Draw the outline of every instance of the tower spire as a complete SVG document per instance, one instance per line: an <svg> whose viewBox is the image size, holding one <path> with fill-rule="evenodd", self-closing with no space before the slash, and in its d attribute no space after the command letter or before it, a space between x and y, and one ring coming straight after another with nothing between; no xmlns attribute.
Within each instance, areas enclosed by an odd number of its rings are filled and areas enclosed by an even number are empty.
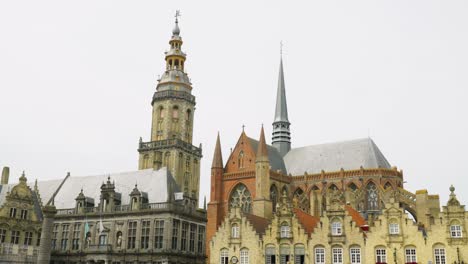
<svg viewBox="0 0 468 264"><path fill-rule="evenodd" d="M279 72L278 81L277 93L275 115L273 125L272 141L272 145L277 148L277 149L283 157L288 153L291 148L290 123L288 119L287 105L285 87L284 74L283 70L282 49L283 44L281 42L281 51Z"/></svg>
<svg viewBox="0 0 468 264"><path fill-rule="evenodd" d="M262 124L260 136L259 143L257 151L256 156L257 161L264 159L268 160L268 154L266 142L265 138L263 125Z"/></svg>
<svg viewBox="0 0 468 264"><path fill-rule="evenodd" d="M219 131L218 133L215 148L212 165L212 168L223 168L222 152L221 151L220 138Z"/></svg>

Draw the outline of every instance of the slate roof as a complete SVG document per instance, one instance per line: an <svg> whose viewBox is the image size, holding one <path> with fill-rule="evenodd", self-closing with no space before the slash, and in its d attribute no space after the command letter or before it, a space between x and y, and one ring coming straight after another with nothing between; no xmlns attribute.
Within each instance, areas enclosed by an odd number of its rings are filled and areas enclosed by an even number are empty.
<svg viewBox="0 0 468 264"><path fill-rule="evenodd" d="M285 163L282 157L276 148L270 145L267 145L267 148L271 170L275 171L280 170L284 173L286 173L286 168ZM250 138L248 138L253 149L254 149L255 153L257 153L259 142L260 141Z"/></svg>
<svg viewBox="0 0 468 264"><path fill-rule="evenodd" d="M364 168L391 168L391 166L372 139L368 138L354 140L309 146L293 149L288 152L284 158L284 161L288 174L297 175L303 175L305 171L309 174L314 174L319 173L323 170L327 172L338 171L342 168L345 170L351 170L358 169L362 166Z"/></svg>
<svg viewBox="0 0 468 264"><path fill-rule="evenodd" d="M75 199L78 195L82 187L85 197L93 198L97 206L100 199L101 188L102 183L107 181L110 175L110 181L115 183L115 191L121 194L121 204L130 204L130 199L129 195L137 183L139 191L148 193L148 203L154 203L167 202L170 195L179 190L175 181L169 171L165 167L158 170L149 169L127 172L106 174L91 176L71 176L66 179L63 185L60 189L55 198L54 203L57 209L66 209L75 207ZM38 187L41 198L44 205L48 201L63 180L64 179L56 179L58 180L38 181Z"/></svg>

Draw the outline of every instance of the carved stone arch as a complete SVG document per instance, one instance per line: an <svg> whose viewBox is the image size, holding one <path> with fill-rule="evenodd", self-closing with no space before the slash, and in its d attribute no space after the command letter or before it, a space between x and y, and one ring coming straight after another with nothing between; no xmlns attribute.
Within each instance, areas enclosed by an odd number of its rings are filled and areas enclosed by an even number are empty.
<svg viewBox="0 0 468 264"><path fill-rule="evenodd" d="M272 203L272 212L276 212L276 208L278 203L278 198L280 197L280 193L279 195L278 190L275 184L272 184L270 188L270 199Z"/></svg>
<svg viewBox="0 0 468 264"><path fill-rule="evenodd" d="M384 186L383 189L386 190L389 188L394 189L394 188L390 181L386 181L384 185L382 186Z"/></svg>
<svg viewBox="0 0 468 264"><path fill-rule="evenodd" d="M281 192L281 196L285 191L286 193L286 194L289 198L289 190L287 185L284 185L282 188Z"/></svg>
<svg viewBox="0 0 468 264"><path fill-rule="evenodd" d="M242 212L249 213L253 212L252 211L252 196L246 185L242 183L238 183L232 190L229 196L229 208L236 207L240 207Z"/></svg>
<svg viewBox="0 0 468 264"><path fill-rule="evenodd" d="M346 189L349 190L353 191L353 192L357 190L358 189L358 185L354 182L350 182L349 184L348 182Z"/></svg>
<svg viewBox="0 0 468 264"><path fill-rule="evenodd" d="M305 212L309 212L310 210L310 206L309 199L307 193L302 190L303 189L299 187L294 191L293 198L293 203L294 207L298 208Z"/></svg>
<svg viewBox="0 0 468 264"><path fill-rule="evenodd" d="M330 191L335 190L339 190L338 186L334 183L331 183L328 187L327 189Z"/></svg>
<svg viewBox="0 0 468 264"><path fill-rule="evenodd" d="M366 210L375 211L375 210L379 210L380 206L380 201L381 195L379 191L378 185L373 182L375 181L369 180L365 186L365 200Z"/></svg>

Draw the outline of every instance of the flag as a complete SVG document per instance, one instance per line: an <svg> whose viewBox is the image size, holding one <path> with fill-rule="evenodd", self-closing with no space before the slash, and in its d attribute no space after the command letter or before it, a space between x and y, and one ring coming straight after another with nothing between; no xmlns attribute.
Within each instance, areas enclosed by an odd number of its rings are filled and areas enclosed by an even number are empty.
<svg viewBox="0 0 468 264"><path fill-rule="evenodd" d="M103 221L102 223L102 219L101 217L99 224L99 233L101 234L104 230Z"/></svg>
<svg viewBox="0 0 468 264"><path fill-rule="evenodd" d="M89 231L89 225L87 221L85 222L84 231L84 237L86 241L86 239L87 234Z"/></svg>

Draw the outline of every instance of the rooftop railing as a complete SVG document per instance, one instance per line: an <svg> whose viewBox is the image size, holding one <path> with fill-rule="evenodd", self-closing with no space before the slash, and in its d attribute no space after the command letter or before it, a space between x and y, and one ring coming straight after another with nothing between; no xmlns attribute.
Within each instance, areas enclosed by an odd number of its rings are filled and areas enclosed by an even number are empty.
<svg viewBox="0 0 468 264"><path fill-rule="evenodd" d="M201 148L196 147L191 144L184 141L180 139L174 138L176 139L169 139L156 141L146 142L140 142L138 151L157 150L161 149L165 149L169 147L174 147L179 148L186 151L194 154L200 157L202 156L202 152Z"/></svg>
<svg viewBox="0 0 468 264"><path fill-rule="evenodd" d="M164 91L161 91L155 92L153 98L153 102L155 101L164 100L168 98L175 99L180 99L185 100L194 104L195 104L195 96L191 95L191 94L184 91L168 90Z"/></svg>

